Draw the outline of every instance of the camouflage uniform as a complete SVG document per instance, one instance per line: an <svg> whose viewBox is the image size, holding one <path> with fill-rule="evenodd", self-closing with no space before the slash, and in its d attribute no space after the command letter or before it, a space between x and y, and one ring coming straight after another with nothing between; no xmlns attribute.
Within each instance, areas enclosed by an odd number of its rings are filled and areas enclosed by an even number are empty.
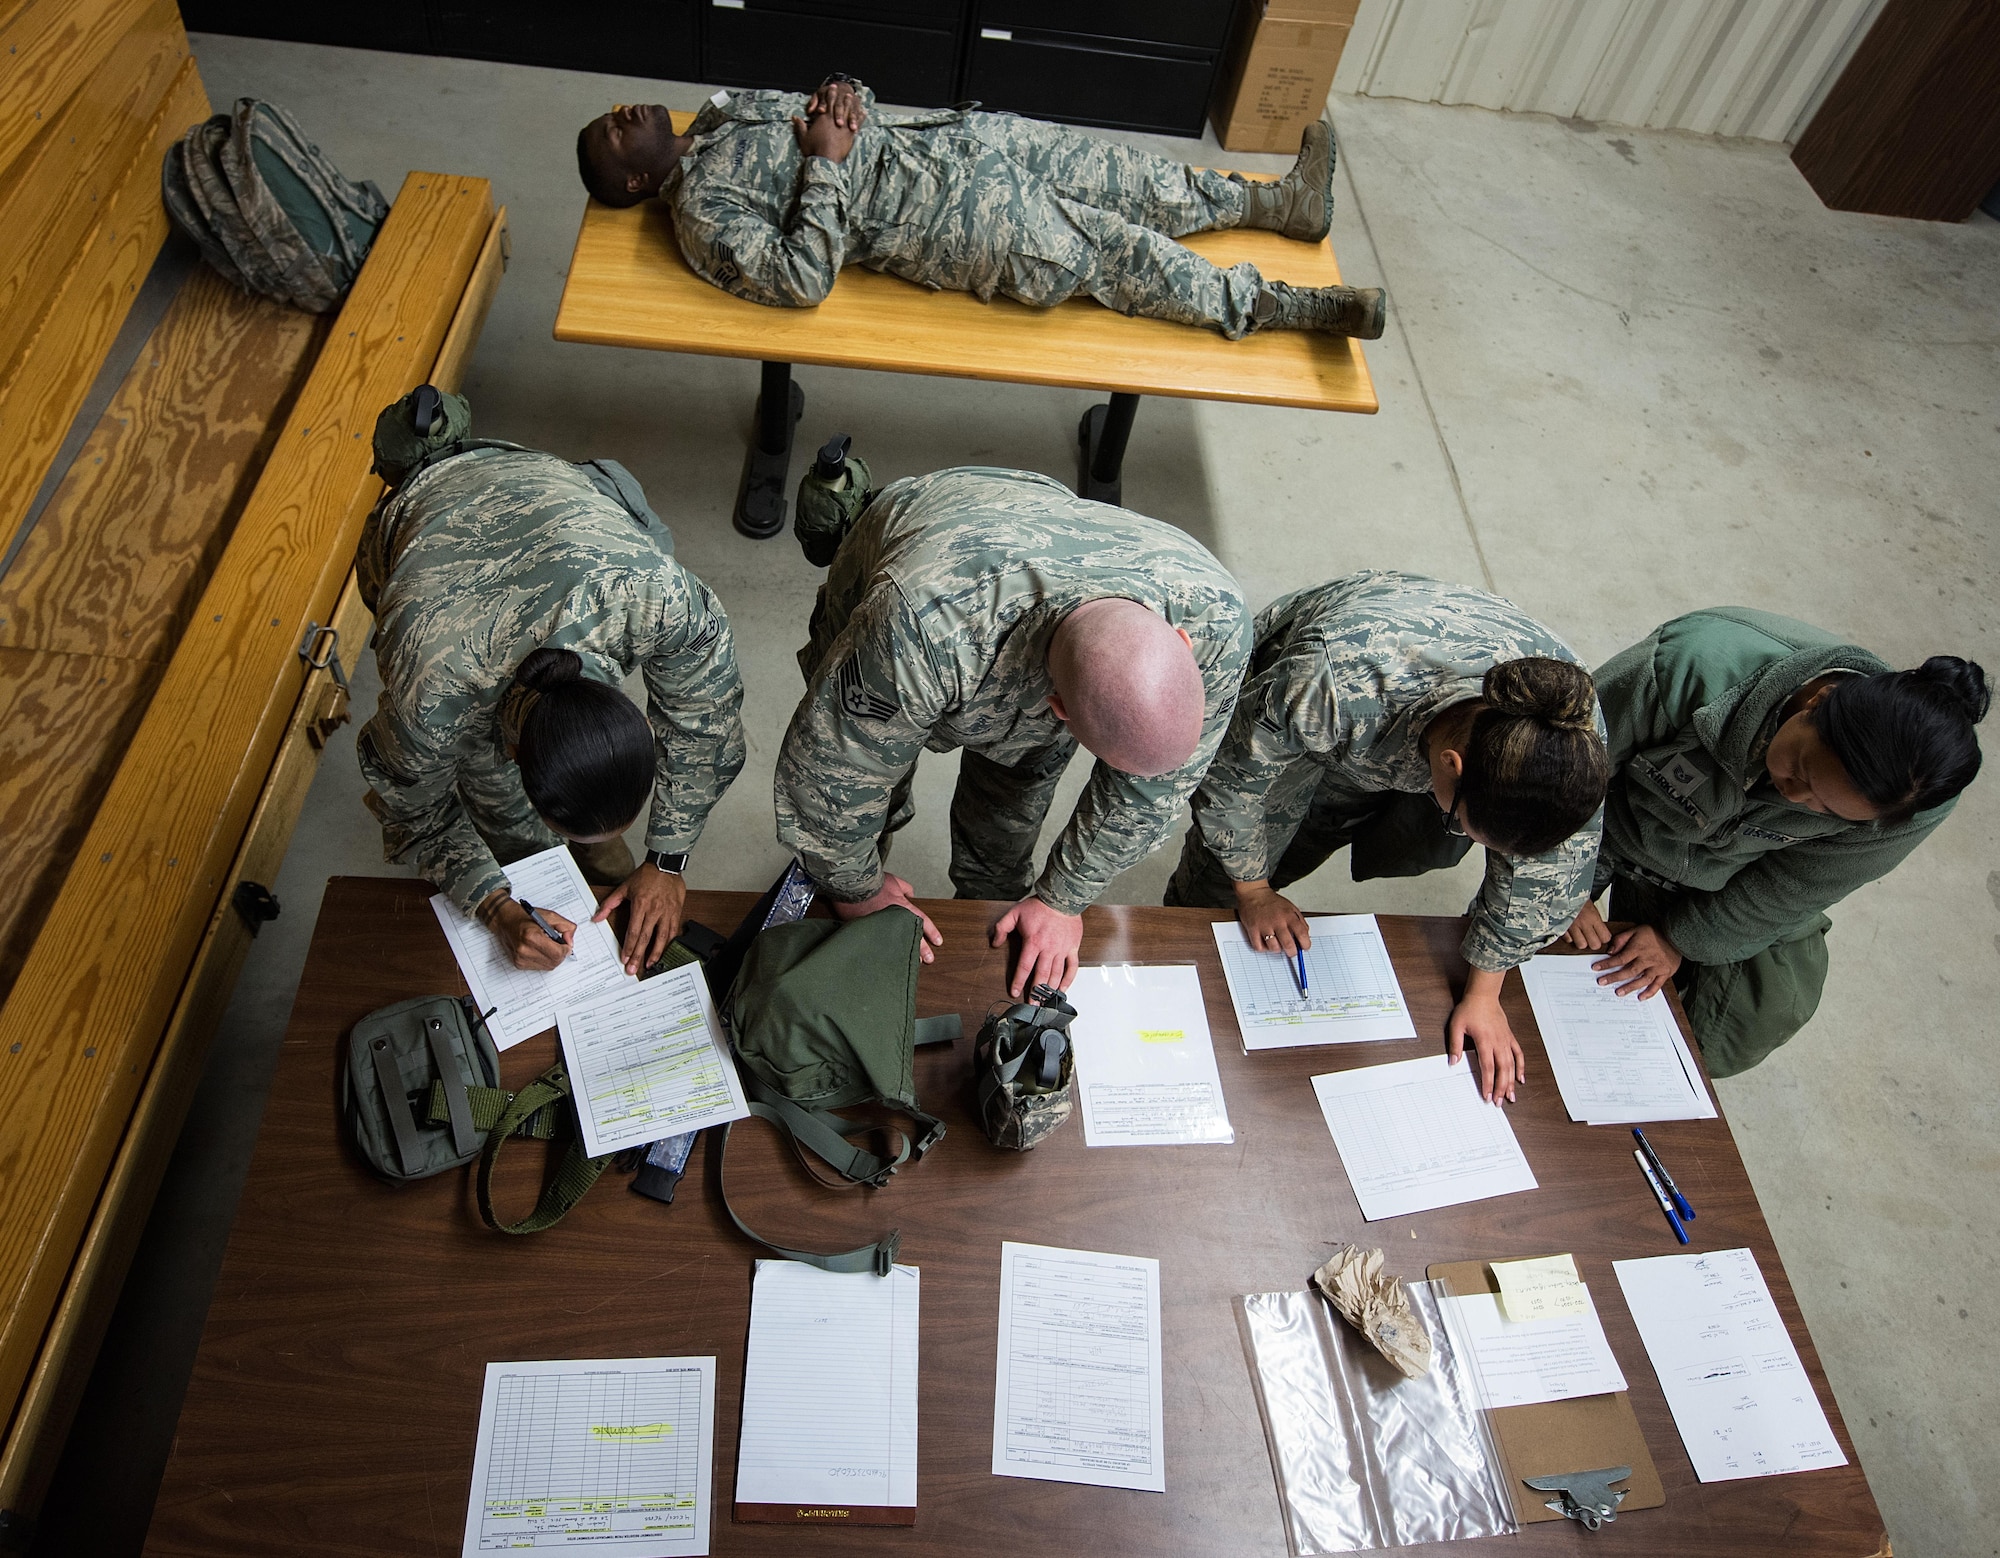
<svg viewBox="0 0 2000 1558"><path fill-rule="evenodd" d="M516 666L537 646L568 648L582 656L586 674L615 685L636 668L643 670L659 758L646 845L670 853L692 848L711 809L742 767L741 685L726 615L711 591L673 559L672 539L630 474L609 460L581 465L507 444L486 443L420 470L371 513L357 558L364 598L377 616L376 654L383 684L380 706L357 742L370 807L383 824L386 858L411 862L468 913L507 881L501 864L560 842L530 806L501 728L500 702Z"/></svg>
<svg viewBox="0 0 2000 1558"><path fill-rule="evenodd" d="M779 753L775 786L779 836L834 899L853 902L874 895L883 880L878 838L910 818L909 781L920 751L966 748L951 814L952 880L960 896L1017 900L1031 892L1061 913L1080 914L1112 879L1161 844L1224 734L1249 646L1249 619L1236 582L1202 546L1170 525L1078 497L1052 479L1026 472L967 467L894 482L867 508L842 544L814 610L810 642L798 655L809 684ZM1032 853L1056 785L1078 743L1048 706L1047 654L1058 624L1080 603L1108 596L1135 599L1189 633L1208 697L1200 745L1185 766L1156 778L1136 778L1099 763L1037 880Z"/></svg>
<svg viewBox="0 0 2000 1558"><path fill-rule="evenodd" d="M843 264L853 262L924 285L1049 307L1081 292L1122 313L1208 326L1234 339L1247 332L1263 279L1248 263L1220 269L1173 239L1183 234L1239 225L1246 203L1241 182L1059 126L1002 114L952 111L878 117L864 87L868 118L845 162L803 156L789 120L805 113L805 96L745 90L704 106L691 125L694 144L661 188L674 213L677 240L690 268L725 291L770 306L813 306L824 300Z"/></svg>
<svg viewBox="0 0 2000 1558"><path fill-rule="evenodd" d="M1234 907L1233 882L1266 879L1279 888L1316 870L1333 851L1352 841L1354 879L1419 873L1461 859L1470 844L1444 833L1421 737L1434 715L1480 693L1483 674L1496 663L1532 656L1579 661L1573 649L1510 603L1485 592L1397 572L1371 570L1282 597L1258 617L1252 667L1226 739L1192 803L1194 822L1166 900L1169 904ZM1542 856L1516 857L1491 849L1462 950L1471 966L1497 971L1516 966L1568 927L1586 899L1600 837L1601 815Z"/></svg>

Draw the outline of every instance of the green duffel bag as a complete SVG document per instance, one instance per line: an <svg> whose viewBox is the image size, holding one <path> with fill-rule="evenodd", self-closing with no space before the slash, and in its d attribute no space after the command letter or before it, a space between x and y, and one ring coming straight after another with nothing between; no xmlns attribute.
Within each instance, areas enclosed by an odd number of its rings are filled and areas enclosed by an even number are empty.
<svg viewBox="0 0 2000 1558"><path fill-rule="evenodd" d="M752 940L724 1007L751 1113L781 1129L798 1149L811 1152L851 1185L883 1186L902 1167L922 1158L946 1133L942 1122L918 1107L914 1082L914 1046L960 1037L959 1015L915 1019L921 923L909 910L892 908L856 920L808 919L771 927ZM725 1125L723 1195L725 1207L741 1233L777 1254L831 1271L888 1274L900 1243L896 1230L874 1244L830 1255L781 1247L753 1232L727 1203ZM848 1140L879 1128L833 1112L858 1105L879 1105L908 1117L916 1133L895 1132L892 1155L877 1154Z"/></svg>

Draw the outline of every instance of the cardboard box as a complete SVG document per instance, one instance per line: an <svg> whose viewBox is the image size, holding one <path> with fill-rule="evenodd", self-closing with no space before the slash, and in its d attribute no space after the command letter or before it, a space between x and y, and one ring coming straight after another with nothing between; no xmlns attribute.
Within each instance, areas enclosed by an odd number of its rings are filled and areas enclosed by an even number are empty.
<svg viewBox="0 0 2000 1558"><path fill-rule="evenodd" d="M1335 71L1348 37L1359 0L1265 0L1262 6L1249 8L1246 21L1234 43L1210 117L1223 147L1236 151L1295 153L1305 127L1323 114Z"/></svg>

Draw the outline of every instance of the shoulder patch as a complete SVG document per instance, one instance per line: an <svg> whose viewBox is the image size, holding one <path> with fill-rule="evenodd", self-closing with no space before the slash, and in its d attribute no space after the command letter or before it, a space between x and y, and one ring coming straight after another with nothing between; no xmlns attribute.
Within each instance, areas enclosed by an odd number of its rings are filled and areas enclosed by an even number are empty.
<svg viewBox="0 0 2000 1558"><path fill-rule="evenodd" d="M872 691L864 683L857 657L851 654L836 673L836 687L839 703L844 712L854 717L886 721L900 712L900 702L893 697L885 698Z"/></svg>

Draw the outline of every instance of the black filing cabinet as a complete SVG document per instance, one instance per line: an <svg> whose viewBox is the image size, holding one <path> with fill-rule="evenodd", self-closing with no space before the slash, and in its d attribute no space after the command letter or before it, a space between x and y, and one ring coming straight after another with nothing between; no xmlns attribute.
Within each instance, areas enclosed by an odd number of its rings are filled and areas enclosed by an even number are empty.
<svg viewBox="0 0 2000 1558"><path fill-rule="evenodd" d="M725 85L809 91L833 71L843 71L868 84L882 103L930 107L954 101L963 7L959 0L710 0L699 0L703 10L702 79Z"/></svg>
<svg viewBox="0 0 2000 1558"><path fill-rule="evenodd" d="M1201 135L1205 111L1230 31L1232 0L1097 0L1067 4L1054 0L975 0L962 93L986 106L1054 120L1194 136Z"/></svg>

